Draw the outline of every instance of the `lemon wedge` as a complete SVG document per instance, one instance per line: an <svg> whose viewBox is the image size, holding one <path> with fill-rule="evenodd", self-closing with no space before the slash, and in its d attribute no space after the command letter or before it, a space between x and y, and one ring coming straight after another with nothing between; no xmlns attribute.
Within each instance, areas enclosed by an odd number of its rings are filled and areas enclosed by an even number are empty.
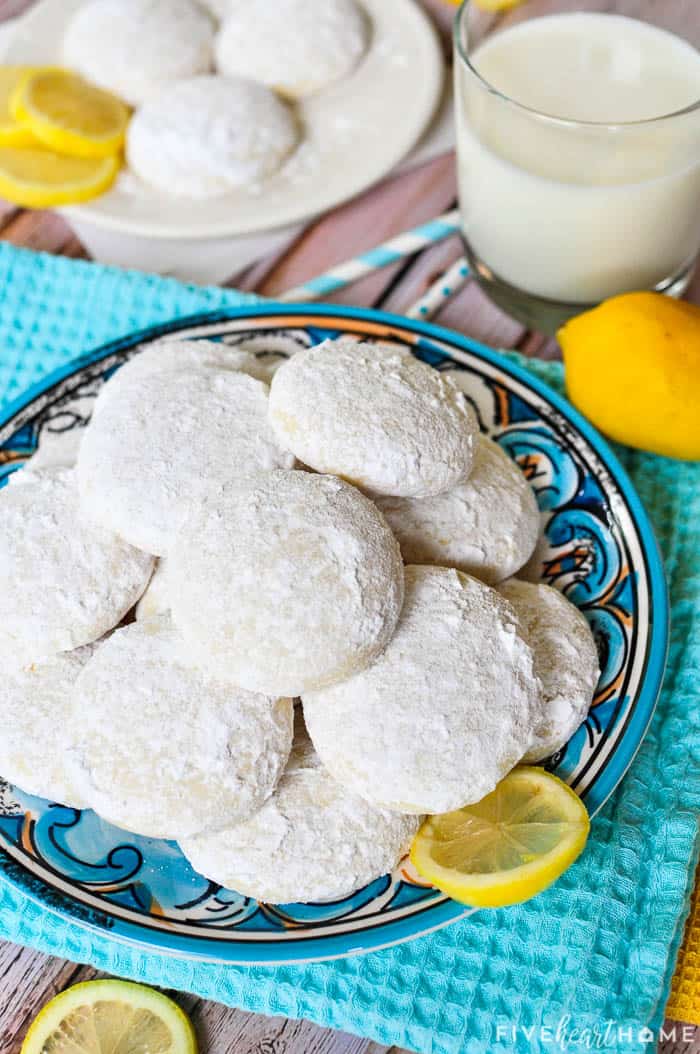
<svg viewBox="0 0 700 1054"><path fill-rule="evenodd" d="M0 66L0 145L24 146L33 143L35 139L30 130L15 120L11 113L10 107L12 97L18 85L22 81L32 72L31 67L21 66Z"/></svg>
<svg viewBox="0 0 700 1054"><path fill-rule="evenodd" d="M119 169L119 160L114 156L101 159L66 157L38 145L26 147L12 147L0 146L0 196L18 205L29 208L47 208L86 201L102 193L110 187Z"/></svg>
<svg viewBox="0 0 700 1054"><path fill-rule="evenodd" d="M59 994L46 1005L32 1023L21 1048L21 1054L144 1054L197 1054L197 1043L191 1022L177 1004L157 991L138 984L117 980L98 980L78 984Z"/></svg>
<svg viewBox="0 0 700 1054"><path fill-rule="evenodd" d="M700 307L656 293L640 292L618 296L568 322L558 333L565 363L567 392L572 402L595 425L614 440L633 447L676 458L694 460L700 457Z"/></svg>
<svg viewBox="0 0 700 1054"><path fill-rule="evenodd" d="M556 777L538 768L522 767L514 770L482 801L455 811L430 817L421 826L411 848L410 859L419 874L455 900L476 907L500 907L529 900L553 883L579 856L586 842L590 824L585 806L569 787Z"/></svg>
<svg viewBox="0 0 700 1054"><path fill-rule="evenodd" d="M13 92L10 107L13 118L29 130L36 138L56 152L82 158L103 158L117 153L122 147L129 118L129 108L119 99L110 93L98 88L74 73L60 69L47 68L30 71L20 79Z"/></svg>

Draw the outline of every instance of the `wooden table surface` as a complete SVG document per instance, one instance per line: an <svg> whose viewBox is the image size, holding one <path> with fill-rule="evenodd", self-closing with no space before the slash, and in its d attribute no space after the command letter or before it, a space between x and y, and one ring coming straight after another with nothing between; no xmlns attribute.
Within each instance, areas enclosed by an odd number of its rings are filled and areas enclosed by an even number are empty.
<svg viewBox="0 0 700 1054"><path fill-rule="evenodd" d="M456 199L454 158L450 154L392 179L314 222L285 250L233 276L227 284L273 297L338 263L454 206ZM321 1029L309 1023L257 1016L179 993L176 998L192 1017L200 1039L202 1054L384 1054L390 1049L347 1034ZM0 942L0 1049L3 1054L18 1054L28 1023L48 999L71 984L98 976L97 971ZM403 313L462 252L457 238L452 238L414 258L370 276L331 298L333 302L375 307ZM515 348L530 356L556 358L560 354L555 342L526 329L496 308L471 281L436 316L438 323L497 347ZM24 211L0 202L0 238L13 244L77 258L87 255L65 221L54 213ZM677 27L700 31L700 3L696 0L663 0L673 10ZM678 1029L675 1039L662 1043L663 1054L700 1054L700 1029ZM421 0L431 12L446 37L454 9L441 0ZM27 6L27 0L0 0L0 20ZM631 13L629 0L600 0L600 9ZM687 296L700 304L700 273ZM531 0L532 5L551 9L550 0ZM650 10L658 8L658 0L646 0Z"/></svg>

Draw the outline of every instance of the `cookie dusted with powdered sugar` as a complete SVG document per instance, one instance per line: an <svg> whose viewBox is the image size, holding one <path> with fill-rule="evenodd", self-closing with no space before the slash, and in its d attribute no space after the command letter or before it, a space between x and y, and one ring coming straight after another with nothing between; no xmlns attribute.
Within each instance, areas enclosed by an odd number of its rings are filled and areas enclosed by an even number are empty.
<svg viewBox="0 0 700 1054"><path fill-rule="evenodd" d="M7 669L25 666L93 642L117 624L141 596L153 570L153 558L127 544L108 527L97 527L81 513L74 473L70 470L33 471L28 481L6 488L0 495L0 660Z"/></svg>
<svg viewBox="0 0 700 1054"><path fill-rule="evenodd" d="M72 807L81 808L84 804L66 772L65 757L72 744L68 718L72 704L74 685L81 671L93 653L94 647L89 645L71 652L64 652L38 663L15 669L4 668L0 684L0 721L3 730L0 739L0 776L30 794Z"/></svg>
<svg viewBox="0 0 700 1054"><path fill-rule="evenodd" d="M468 480L441 494L428 498L401 498L379 497L375 499L399 541L404 559L407 563L430 564L453 567L493 584L512 576L528 561L536 546L540 525L538 505L533 490L518 467L495 441L480 435L477 440L474 465Z"/></svg>
<svg viewBox="0 0 700 1054"><path fill-rule="evenodd" d="M197 667L185 643L166 618L135 623L112 634L88 663L75 683L73 717L79 728L66 759L69 776L82 800L110 822L147 837L175 839L226 827L250 817L272 792L286 764L292 744L293 710L292 700L272 698L248 692Z"/></svg>
<svg viewBox="0 0 700 1054"><path fill-rule="evenodd" d="M90 0L77 9L66 30L62 46L64 63L98 85L113 92L136 107L157 92L162 86L211 69L213 61L214 25L207 13L193 0Z"/></svg>
<svg viewBox="0 0 700 1054"><path fill-rule="evenodd" d="M169 570L174 618L197 657L250 690L290 696L349 677L369 664L389 641L399 616L403 595L403 567L398 544L377 507L356 489L334 477L296 471L275 473L224 489L186 523L174 547Z"/></svg>
<svg viewBox="0 0 700 1054"><path fill-rule="evenodd" d="M270 365L260 360L251 352L218 342L205 340L165 340L148 346L132 357L114 373L101 389L93 411L97 412L109 401L118 396L124 385L142 381L156 374L184 368L194 368L238 371L269 384L272 374Z"/></svg>
<svg viewBox="0 0 700 1054"><path fill-rule="evenodd" d="M272 903L339 900L396 868L417 831L421 819L377 808L336 782L321 764L302 727L298 730L289 764L274 793L254 816L244 823L217 834L203 834L179 843L192 866L207 878L241 894Z"/></svg>
<svg viewBox="0 0 700 1054"><path fill-rule="evenodd" d="M273 174L297 145L299 134L292 111L265 86L238 78L203 76L169 85L142 106L132 118L127 132L126 155L130 167L144 182L169 194L198 199L214 197L263 180Z"/></svg>
<svg viewBox="0 0 700 1054"><path fill-rule="evenodd" d="M96 409L83 437L77 467L80 495L84 510L97 522L110 527L137 547L159 556L166 555L177 532L191 510L198 509L207 496L236 478L293 466L295 457L278 444L267 419L269 389L265 384L238 371L183 367L142 376L121 383L117 398L111 398L107 385L97 401Z"/></svg>
<svg viewBox="0 0 700 1054"><path fill-rule="evenodd" d="M212 16L217 21L222 21L228 12L230 0L198 0L201 4Z"/></svg>
<svg viewBox="0 0 700 1054"><path fill-rule="evenodd" d="M593 699L600 672L597 648L587 621L580 611L557 590L545 585L512 580L499 587L500 591L513 606L520 622L522 632L533 651L536 671L542 684L541 710L534 727L533 741L524 759L528 762L537 762L551 755L565 745L587 716Z"/></svg>
<svg viewBox="0 0 700 1054"><path fill-rule="evenodd" d="M287 445L303 463L318 471L339 475L367 492L393 496L426 497L438 494L464 481L471 471L478 428L476 419L464 398L450 380L401 349L356 342L346 337L300 351L278 369L271 384L270 421L279 441Z"/></svg>
<svg viewBox="0 0 700 1054"><path fill-rule="evenodd" d="M261 4L259 0L226 0L223 21L216 43L217 67L225 74L246 77L265 84L292 99L306 97L347 76L358 65L368 46L370 31L367 16L354 0L277 0L272 4ZM217 7L224 6L224 0L217 0Z"/></svg>
<svg viewBox="0 0 700 1054"><path fill-rule="evenodd" d="M137 621L142 621L163 616L169 616L171 610L170 589L168 579L168 562L166 558L160 558L156 563L152 576L144 593L135 608L135 617Z"/></svg>
<svg viewBox="0 0 700 1054"><path fill-rule="evenodd" d="M443 813L480 800L519 762L529 745L541 688L533 667L532 651L520 635L515 611L502 596L478 580L450 569L410 566L406 568L406 597L396 633L383 653L368 669L330 688L303 695L304 715L314 746L332 775L342 784L376 805L406 813Z"/></svg>

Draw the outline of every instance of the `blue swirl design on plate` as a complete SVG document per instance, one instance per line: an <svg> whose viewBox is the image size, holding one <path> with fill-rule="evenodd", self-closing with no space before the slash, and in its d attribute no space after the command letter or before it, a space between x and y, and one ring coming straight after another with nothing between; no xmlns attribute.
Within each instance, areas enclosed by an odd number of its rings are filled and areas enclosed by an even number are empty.
<svg viewBox="0 0 700 1054"><path fill-rule="evenodd" d="M142 943L243 961L275 961L303 957L312 946L316 954L343 954L411 936L460 916L464 911L419 881L408 862L344 900L320 904L267 905L219 887L194 872L174 843L139 837L107 824L91 811L77 811L27 795L19 788L0 785L0 869L22 888L82 921ZM597 641L602 671L591 714L568 744L546 764L583 793L595 799L597 783L605 774L623 726L634 710L633 666L640 623L640 596L649 610L648 584L641 562L631 557L615 506L619 493L615 480L592 464L592 450L562 413L546 413L543 399L477 354L452 356L452 345L404 327L396 320L382 326L353 312L326 311L333 318L300 315L277 325L271 311L260 316L198 321L196 336L244 346L255 353L270 340L281 357L345 331L365 339L404 344L435 368L450 372L475 410L482 428L518 463L536 492L542 519L542 542L524 574L559 588L585 613ZM117 345L38 393L0 435L0 486L37 448L86 426L98 388L124 361L167 332L162 328L152 336ZM289 952L289 943L308 937L301 952ZM185 323L171 328L186 337Z"/></svg>

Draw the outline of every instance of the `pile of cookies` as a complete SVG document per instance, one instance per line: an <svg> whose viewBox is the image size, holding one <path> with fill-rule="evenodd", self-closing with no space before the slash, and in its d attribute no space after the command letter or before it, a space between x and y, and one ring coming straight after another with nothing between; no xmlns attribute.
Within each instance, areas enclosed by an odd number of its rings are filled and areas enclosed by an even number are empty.
<svg viewBox="0 0 700 1054"><path fill-rule="evenodd" d="M62 45L63 64L132 105L135 111L127 132L126 153L130 169L145 183L165 193L205 199L264 182L306 141L305 116L298 104L351 74L365 56L372 33L367 14L354 0L276 0L270 5L254 0L87 0L70 19Z"/></svg>
<svg viewBox="0 0 700 1054"><path fill-rule="evenodd" d="M208 341L153 344L119 369L100 391L74 468L25 467L0 496L0 658L5 674L0 692L0 774L30 793L96 812L110 822L147 837L175 839L193 866L213 882L274 903L339 899L396 867L425 816L479 801L521 760L539 761L564 745L588 713L599 673L595 643L583 616L556 590L512 578L534 553L541 521L528 480L497 444L480 434L470 403L449 377L420 362L403 347L344 338L301 350L274 370L264 357Z"/></svg>

